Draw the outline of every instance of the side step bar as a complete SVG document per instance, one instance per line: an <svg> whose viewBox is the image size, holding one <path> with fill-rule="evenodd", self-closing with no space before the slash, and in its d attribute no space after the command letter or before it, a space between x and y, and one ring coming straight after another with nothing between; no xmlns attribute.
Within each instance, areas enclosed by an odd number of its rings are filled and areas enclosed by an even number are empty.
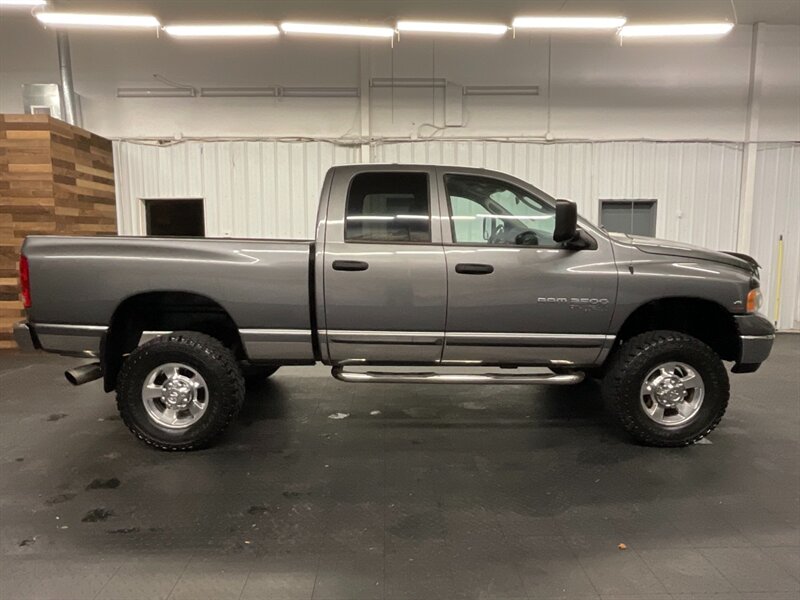
<svg viewBox="0 0 800 600"><path fill-rule="evenodd" d="M561 374L544 373L540 374L506 374L496 373L474 374L449 374L433 372L412 372L346 371L344 366L334 366L331 374L338 380L350 383L392 383L455 384L530 384L567 385L580 383L584 378L584 372Z"/></svg>

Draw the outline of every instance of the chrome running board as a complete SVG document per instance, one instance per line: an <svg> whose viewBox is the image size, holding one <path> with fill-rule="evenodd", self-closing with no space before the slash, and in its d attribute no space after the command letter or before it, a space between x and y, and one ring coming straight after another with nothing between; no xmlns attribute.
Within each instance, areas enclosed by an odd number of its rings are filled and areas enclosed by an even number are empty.
<svg viewBox="0 0 800 600"><path fill-rule="evenodd" d="M544 373L540 374L509 374L495 373L473 374L426 372L412 372L346 371L344 366L334 366L331 374L338 380L350 383L411 383L434 384L512 384L516 385L521 384L567 385L580 383L584 378L584 372L577 372L565 374Z"/></svg>

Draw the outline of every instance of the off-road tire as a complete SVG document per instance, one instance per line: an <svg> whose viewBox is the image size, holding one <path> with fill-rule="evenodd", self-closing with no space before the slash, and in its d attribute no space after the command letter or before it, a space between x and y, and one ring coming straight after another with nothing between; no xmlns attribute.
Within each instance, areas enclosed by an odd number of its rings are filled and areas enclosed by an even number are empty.
<svg viewBox="0 0 800 600"><path fill-rule="evenodd" d="M679 447L693 444L713 431L722 419L727 407L730 391L728 375L722 360L709 346L694 337L675 331L661 330L640 334L626 341L612 356L602 383L602 392L606 405L613 410L625 430L638 442L644 445L663 447ZM663 426L648 417L641 405L640 392L641 386L648 373L660 364L669 361L680 361L697 370L703 380L705 388L703 402L697 415L685 425L674 427Z"/></svg>
<svg viewBox="0 0 800 600"><path fill-rule="evenodd" d="M245 386L243 375L233 353L215 338L201 333L189 331L179 331L158 337L135 349L124 361L117 380L117 406L123 422L139 439L152 446L165 451L189 451L209 446L235 418L244 400ZM159 426L148 415L142 400L142 386L147 375L159 365L173 362L183 363L195 369L205 380L209 393L207 409L197 422L184 429L169 430Z"/></svg>

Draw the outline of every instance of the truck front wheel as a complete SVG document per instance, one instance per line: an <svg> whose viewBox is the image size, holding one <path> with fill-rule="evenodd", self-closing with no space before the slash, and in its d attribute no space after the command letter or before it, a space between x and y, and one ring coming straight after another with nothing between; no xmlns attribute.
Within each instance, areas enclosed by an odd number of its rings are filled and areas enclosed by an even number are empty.
<svg viewBox="0 0 800 600"><path fill-rule="evenodd" d="M130 430L143 441L162 450L192 450L209 445L234 419L244 399L244 379L233 353L214 338L204 334L184 331L158 337L134 350L123 363L117 382L117 404L121 417Z"/></svg>
<svg viewBox="0 0 800 600"><path fill-rule="evenodd" d="M729 381L723 362L710 347L696 338L674 331L652 331L632 337L621 346L612 358L603 381L603 394L606 402L615 412L627 432L640 443L652 446L673 447L690 445L706 436L718 425L726 410L729 398Z"/></svg>

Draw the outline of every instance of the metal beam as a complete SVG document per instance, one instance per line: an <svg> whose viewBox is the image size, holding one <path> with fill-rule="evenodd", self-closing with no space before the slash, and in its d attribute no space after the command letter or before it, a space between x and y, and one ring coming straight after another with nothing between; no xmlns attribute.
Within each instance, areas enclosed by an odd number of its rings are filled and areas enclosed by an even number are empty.
<svg viewBox="0 0 800 600"><path fill-rule="evenodd" d="M760 111L760 101L762 89L763 60L763 49L761 45L760 35L761 23L753 24L751 47L748 99L741 173L737 241L737 251L750 255L755 189L758 135Z"/></svg>

